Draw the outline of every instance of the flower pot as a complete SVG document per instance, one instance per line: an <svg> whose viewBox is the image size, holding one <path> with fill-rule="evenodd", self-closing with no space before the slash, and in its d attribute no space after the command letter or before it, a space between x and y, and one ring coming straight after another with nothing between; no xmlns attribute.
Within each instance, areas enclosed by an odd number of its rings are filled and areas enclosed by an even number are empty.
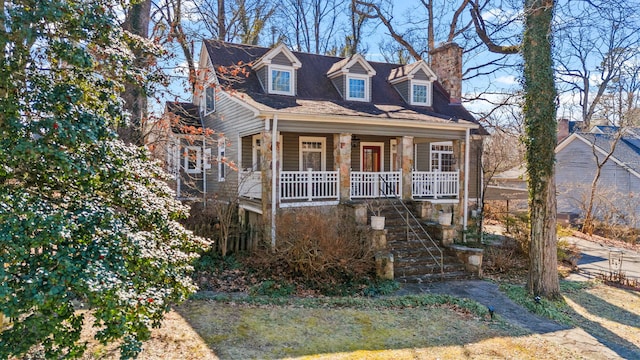
<svg viewBox="0 0 640 360"><path fill-rule="evenodd" d="M441 212L438 217L438 223L441 225L450 226L452 222L452 213L447 213Z"/></svg>
<svg viewBox="0 0 640 360"><path fill-rule="evenodd" d="M372 229L377 230L383 230L385 226L385 217L381 216L371 216L371 225Z"/></svg>

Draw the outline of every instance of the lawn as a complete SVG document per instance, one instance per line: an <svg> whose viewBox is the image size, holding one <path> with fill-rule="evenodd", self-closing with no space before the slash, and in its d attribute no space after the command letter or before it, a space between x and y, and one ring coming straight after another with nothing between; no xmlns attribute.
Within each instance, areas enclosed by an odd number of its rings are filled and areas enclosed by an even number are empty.
<svg viewBox="0 0 640 360"><path fill-rule="evenodd" d="M532 334L523 329L506 323L499 318L491 320L486 312L472 302L452 299L448 302L429 294L385 299L349 298L299 299L204 299L188 301L171 312L160 329L154 330L152 339L145 344L140 359L432 359L458 359L463 358L486 359L504 358L535 359L608 358L612 353L593 353L586 356L583 349L576 346L566 334ZM572 288L564 294L573 327L585 336L592 336L602 343L614 346L628 346L633 352L640 340L640 295L636 292L598 284L591 287ZM91 343L85 359L108 359L117 357L113 348Z"/></svg>

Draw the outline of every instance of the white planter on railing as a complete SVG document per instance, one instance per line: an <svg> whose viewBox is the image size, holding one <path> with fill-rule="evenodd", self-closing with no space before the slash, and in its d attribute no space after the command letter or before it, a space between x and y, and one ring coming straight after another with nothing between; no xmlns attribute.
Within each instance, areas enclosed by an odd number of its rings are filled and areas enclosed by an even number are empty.
<svg viewBox="0 0 640 360"><path fill-rule="evenodd" d="M383 216L371 216L371 226L373 230L383 230L385 226L385 217Z"/></svg>

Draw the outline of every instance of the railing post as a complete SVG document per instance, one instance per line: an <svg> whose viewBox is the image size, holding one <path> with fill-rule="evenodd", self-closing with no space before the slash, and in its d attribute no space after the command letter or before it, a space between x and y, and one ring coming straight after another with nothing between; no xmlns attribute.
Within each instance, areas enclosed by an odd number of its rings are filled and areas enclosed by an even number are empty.
<svg viewBox="0 0 640 360"><path fill-rule="evenodd" d="M312 168L308 168L307 171L307 191L308 201L312 201L313 200L313 196L312 189L313 191L312 182Z"/></svg>

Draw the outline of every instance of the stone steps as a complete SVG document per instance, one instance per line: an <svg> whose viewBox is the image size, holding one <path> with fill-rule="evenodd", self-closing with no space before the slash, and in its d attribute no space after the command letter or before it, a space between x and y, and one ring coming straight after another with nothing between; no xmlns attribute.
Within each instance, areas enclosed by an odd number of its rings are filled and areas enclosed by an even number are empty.
<svg viewBox="0 0 640 360"><path fill-rule="evenodd" d="M386 202L379 205L380 215L385 217L385 225L387 240L387 247L394 256L394 276L397 281L415 283L474 278L474 276L465 270L464 264L458 259L456 255L444 249L440 243L434 244L425 237L421 243L411 231L407 235L406 214L399 214L390 202L395 200L386 200ZM436 224L424 225L433 239L433 228ZM443 274L439 264L440 254L439 248L443 250ZM419 235L423 231L413 224L415 233ZM398 209L405 212L403 205L397 205ZM412 205L409 209L417 217ZM439 260L434 260L429 251L434 257Z"/></svg>

